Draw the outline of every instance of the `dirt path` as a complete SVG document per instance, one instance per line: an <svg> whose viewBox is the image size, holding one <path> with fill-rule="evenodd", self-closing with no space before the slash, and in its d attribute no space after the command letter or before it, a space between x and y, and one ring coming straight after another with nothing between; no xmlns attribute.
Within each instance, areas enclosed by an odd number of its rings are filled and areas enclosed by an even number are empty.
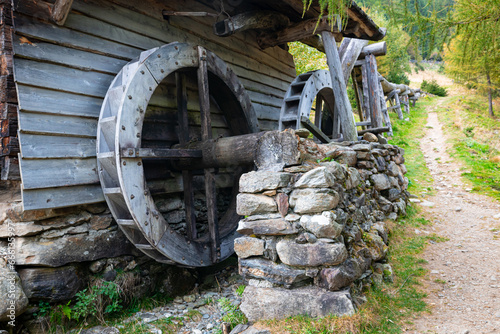
<svg viewBox="0 0 500 334"><path fill-rule="evenodd" d="M426 300L431 307L431 314L425 314L414 321L406 331L412 333L471 333L500 333L500 233L494 229L500 229L500 219L494 217L500 214L500 203L496 202L488 197L468 192L467 186L462 183L460 165L452 160L446 151L446 137L443 132L436 113L432 111L429 114L425 138L420 142L426 162L434 178L434 187L436 195L420 199L433 225L415 232L423 235L435 233L439 236L450 240L443 242L433 243L428 246L423 256L428 262L427 267L429 271L424 283L428 296Z"/></svg>

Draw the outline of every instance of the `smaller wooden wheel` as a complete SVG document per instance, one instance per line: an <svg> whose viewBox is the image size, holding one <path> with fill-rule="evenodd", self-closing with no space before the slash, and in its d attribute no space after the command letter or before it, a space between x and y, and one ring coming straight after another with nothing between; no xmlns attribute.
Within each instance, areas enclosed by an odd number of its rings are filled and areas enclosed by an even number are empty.
<svg viewBox="0 0 500 334"><path fill-rule="evenodd" d="M288 128L295 129L306 127L311 131L316 138L322 142L328 142L332 139L337 139L340 135L340 123L337 116L334 111L334 97L330 73L324 69L300 74L291 84L285 96L280 113L279 129L283 130ZM311 110L315 110L314 124L309 121Z"/></svg>

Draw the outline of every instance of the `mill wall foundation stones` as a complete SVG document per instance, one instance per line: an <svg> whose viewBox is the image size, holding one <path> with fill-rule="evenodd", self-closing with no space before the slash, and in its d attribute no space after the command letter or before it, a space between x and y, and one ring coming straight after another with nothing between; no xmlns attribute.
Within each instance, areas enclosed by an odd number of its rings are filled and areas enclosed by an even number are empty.
<svg viewBox="0 0 500 334"><path fill-rule="evenodd" d="M294 163L283 166L272 165L243 175L240 180L240 193L237 199L237 209L239 214L246 217L239 222L238 232L243 235L235 240L235 250L239 258L239 271L249 285L245 290L241 309L251 322L261 319L280 318L301 314L313 316L340 315L352 314L362 299L360 292L364 285L391 279L392 271L386 260L389 242L386 221L406 214L408 180L405 176L404 150L395 146L364 141L323 144L317 144L310 139L297 137L297 143L300 153Z"/></svg>

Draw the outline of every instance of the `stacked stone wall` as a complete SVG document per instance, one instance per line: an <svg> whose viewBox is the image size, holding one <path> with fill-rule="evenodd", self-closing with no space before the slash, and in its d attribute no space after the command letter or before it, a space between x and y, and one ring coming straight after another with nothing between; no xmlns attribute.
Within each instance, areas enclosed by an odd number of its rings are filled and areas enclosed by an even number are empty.
<svg viewBox="0 0 500 334"><path fill-rule="evenodd" d="M390 265L385 262L389 244L387 219L396 219L398 215L405 215L408 181L405 177L404 151L396 146L365 141L350 143L318 145L309 139L302 138L298 141L301 164L278 169L274 166L268 170L258 170L243 175L240 180L240 193L237 198L237 212L246 217L239 222L238 232L243 235L235 240L235 250L239 258L240 272L248 283L241 308L250 320L278 318L307 313L312 316L325 316L332 313L340 315L353 313L357 304L352 292L361 291L367 282L379 282L392 277Z"/></svg>

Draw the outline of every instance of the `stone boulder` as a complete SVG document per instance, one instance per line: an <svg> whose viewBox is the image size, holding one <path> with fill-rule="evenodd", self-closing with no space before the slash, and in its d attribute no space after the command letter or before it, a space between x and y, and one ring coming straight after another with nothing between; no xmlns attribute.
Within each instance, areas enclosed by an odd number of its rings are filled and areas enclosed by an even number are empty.
<svg viewBox="0 0 500 334"><path fill-rule="evenodd" d="M338 237L342 232L343 226L339 224L335 221L337 217L333 212L329 211L325 211L320 215L313 215L315 216L303 215L300 219L300 225L306 230L312 233L319 238L327 238L334 239Z"/></svg>
<svg viewBox="0 0 500 334"><path fill-rule="evenodd" d="M391 188L391 182L388 176L384 174L375 174L370 176L370 178L376 190L380 191L385 190Z"/></svg>
<svg viewBox="0 0 500 334"><path fill-rule="evenodd" d="M319 167L312 170L302 175L299 180L294 184L295 188L326 188L333 187L335 183L335 177L331 171L325 167Z"/></svg>
<svg viewBox="0 0 500 334"><path fill-rule="evenodd" d="M237 214L245 216L277 212L277 205L274 199L270 197L263 195L257 195L251 194L241 193L237 195Z"/></svg>
<svg viewBox="0 0 500 334"><path fill-rule="evenodd" d="M132 254L134 248L122 232L115 226L107 229L97 231L91 230L86 233L82 233L73 235L67 235L62 238L45 239L39 236L29 237L22 237L16 238L16 265L40 265L52 267L59 267L74 262L93 261L102 258Z"/></svg>
<svg viewBox="0 0 500 334"><path fill-rule="evenodd" d="M297 213L303 214L320 212L333 209L339 204L339 197L338 193L331 189L325 188L308 188L304 189L294 189L290 195L290 205L294 210Z"/></svg>
<svg viewBox="0 0 500 334"><path fill-rule="evenodd" d="M248 235L285 235L294 234L298 232L298 231L293 225L282 218L273 219L251 220L246 219L240 220L238 225L237 232L241 234Z"/></svg>
<svg viewBox="0 0 500 334"><path fill-rule="evenodd" d="M77 266L72 265L55 268L25 268L19 269L19 275L21 279L23 289L29 299L47 301L51 303L65 301L73 298L75 294L86 286L86 280L84 272Z"/></svg>
<svg viewBox="0 0 500 334"><path fill-rule="evenodd" d="M234 240L234 250L236 254L237 254L239 258L247 258L253 256L258 256L263 255L265 246L265 241L257 238L248 237L239 237Z"/></svg>
<svg viewBox="0 0 500 334"><path fill-rule="evenodd" d="M241 275L247 279L252 278L263 279L276 285L284 286L286 289L294 286L302 285L313 280L309 277L308 277L305 270L293 268L283 264L276 264L271 261L258 258L253 258L251 259L240 259L239 264L239 270Z"/></svg>
<svg viewBox="0 0 500 334"><path fill-rule="evenodd" d="M331 315L341 316L354 314L355 310L351 297L348 291L331 292L317 287L306 287L294 289L274 288L259 288L251 286L247 286L244 291L242 303L240 308L250 322L269 319L283 319L291 316L300 315L307 315L311 317L325 317Z"/></svg>
<svg viewBox="0 0 500 334"><path fill-rule="evenodd" d="M311 267L325 265L325 266L336 265L345 261L347 257L347 251L345 245L342 243L327 243L320 240L313 244L299 244L293 239L283 239L277 243L276 247L279 258L284 263L291 266L307 266Z"/></svg>
<svg viewBox="0 0 500 334"><path fill-rule="evenodd" d="M253 172L246 173L242 175L239 181L239 191L245 193L254 193L261 192L265 190L273 190L282 187L286 187L290 181L292 174L288 173L283 173L267 171L251 171Z"/></svg>
<svg viewBox="0 0 500 334"><path fill-rule="evenodd" d="M28 303L28 299L22 287L20 278L15 271L8 267L6 260L0 257L0 296L2 296L0 299L0 322L5 322L12 321L26 310Z"/></svg>

